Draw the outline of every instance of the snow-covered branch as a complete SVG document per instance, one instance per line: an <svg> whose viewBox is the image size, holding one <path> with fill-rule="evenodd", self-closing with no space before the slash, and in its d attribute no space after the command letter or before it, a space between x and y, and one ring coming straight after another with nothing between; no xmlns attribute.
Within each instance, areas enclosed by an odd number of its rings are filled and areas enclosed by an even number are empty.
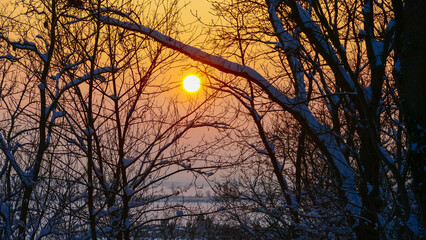
<svg viewBox="0 0 426 240"><path fill-rule="evenodd" d="M253 69L225 59L221 57L207 53L205 51L183 43L148 27L130 22L125 22L115 18L107 16L101 16L100 18L104 23L116 26L121 27L127 30L137 32L148 36L165 46L175 50L189 57L194 60L211 66L223 72L233 74L237 76L245 78L261 87L270 98L284 109L294 114L296 118L305 123L309 130L313 132L312 136L317 136L319 142L325 146L332 159L333 164L338 172L337 174L341 179L341 189L344 193L351 207L353 214L358 215L360 210L360 200L355 182L353 169L349 166L344 157L339 151L336 151L338 148L329 128L318 121L313 115L307 105L295 105L296 100L287 96L280 91L259 73ZM349 76L345 75L348 82L352 87L354 85ZM342 73L347 74L342 68Z"/></svg>

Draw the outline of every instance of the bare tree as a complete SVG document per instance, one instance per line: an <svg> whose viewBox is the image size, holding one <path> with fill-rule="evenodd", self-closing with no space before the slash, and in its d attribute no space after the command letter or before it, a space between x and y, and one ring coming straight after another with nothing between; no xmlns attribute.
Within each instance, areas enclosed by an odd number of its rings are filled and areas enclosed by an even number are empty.
<svg viewBox="0 0 426 240"><path fill-rule="evenodd" d="M425 88L418 70L424 47L413 23L423 19L417 12L419 1L272 1L212 1L220 22L212 26L212 45L204 51L179 41L179 12L177 1L156 4L147 2L137 8L126 2L120 4L107 1L19 1L23 9L2 13L0 31L0 92L1 102L0 139L1 159L0 232L3 239L83 236L88 238L109 237L123 239L150 234L146 229L161 222L191 215L183 204L170 203L167 199L179 191L163 194L159 186L169 177L184 170L205 178L221 167L239 164L244 181L232 180L218 186L226 217L240 224L253 238L342 237L365 239L424 237L424 116L413 105L424 98L415 93ZM166 80L159 81L160 72L168 70L179 57L174 50L202 64L197 66L209 80L205 85L209 89L204 98L183 111L177 100L165 97L175 85ZM221 129L227 141L203 142L193 148L179 145L189 131L202 127ZM222 150L229 139L241 147L241 156L224 160L215 151ZM212 108L224 98L234 109L218 116Z"/></svg>
<svg viewBox="0 0 426 240"><path fill-rule="evenodd" d="M294 207L288 209L293 220L301 213L305 213L295 195L299 180L291 185L284 169L284 159L278 155L279 147L275 142L279 137L270 126L267 115L274 111L288 112L299 126L301 144L307 137L321 154L317 159L326 164L338 201L342 202L339 212L348 218L347 226L351 226L358 239L377 239L403 235L407 237L421 235L418 208L422 203L410 197L413 190L411 183L412 177L408 174L406 128L403 122L406 113L401 111L401 100L396 92L397 86L391 70L398 69L401 60L394 51L396 34L395 15L399 9L393 6L399 2L358 1L222 1L215 4L229 23L221 39L231 39L233 44L225 44L216 56L183 43L143 25L133 23L131 19L118 19L113 16L100 16L104 23L121 27L126 30L141 33L199 62L235 76L227 79L216 77L213 86L228 92L244 107L246 112L251 116L261 144L256 151L268 157L286 205ZM302 148L294 166L299 169L304 152ZM263 47L258 50L249 46L254 43L262 43ZM263 70L257 60L266 61ZM411 173L417 174L412 168Z"/></svg>
<svg viewBox="0 0 426 240"><path fill-rule="evenodd" d="M71 86L80 83L76 81L66 82L61 77L63 71L58 70L58 63L64 69L77 66L78 64L71 66L64 55L56 56L57 43L61 38L61 15L64 11L61 5L56 1L27 2L22 0L21 4L22 8L16 11L17 15L6 15L2 16L6 23L0 36L4 46L2 50L3 55L2 60L11 62L10 71L4 72L3 78L7 79L7 84L13 85L13 91L1 99L6 108L2 110L4 126L0 138L5 168L7 172L8 184L14 176L19 179L19 183L13 184L14 188L1 200L5 210L4 217L10 225L6 227L5 237L18 237L23 239L26 235L33 238L38 231L43 214L38 216L34 196L42 192L38 192L37 184L44 174L45 160L51 158L50 154L56 147L59 136L54 132L56 120L63 116L62 108L59 103L62 96ZM25 14L33 15L33 18L25 18ZM17 234L13 233L16 228L20 232Z"/></svg>
<svg viewBox="0 0 426 240"><path fill-rule="evenodd" d="M125 13L122 17L152 16L142 17L138 21L174 36L179 32L179 7L176 1L165 2L147 2L137 8L126 2L119 5L106 1L20 1L16 12L2 14L0 61L1 67L1 130L0 134L1 164L0 178L2 183L0 199L2 223L0 227L1 238L10 239L72 238L76 237L129 239L152 224L159 224L161 219L177 218L194 214L190 212L183 213L184 204L167 201L168 197L182 194L179 190L163 193L160 186L168 179L178 173L188 172L196 176L210 176L220 167L213 157L208 155L217 147L207 142L201 142L190 147L181 147L180 142L190 131L202 128L226 128L226 124L211 122L211 106L214 102L213 94L199 94L204 97L198 102L181 104L172 94L181 84L165 78L164 73L171 69L177 57L176 53L146 37L103 23L101 16Z"/></svg>

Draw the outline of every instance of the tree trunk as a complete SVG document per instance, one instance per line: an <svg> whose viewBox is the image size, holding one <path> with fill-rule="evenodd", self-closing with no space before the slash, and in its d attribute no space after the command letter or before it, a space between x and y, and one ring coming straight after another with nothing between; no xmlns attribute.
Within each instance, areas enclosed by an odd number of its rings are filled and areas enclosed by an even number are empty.
<svg viewBox="0 0 426 240"><path fill-rule="evenodd" d="M362 202L361 219L359 219L359 225L356 230L357 239L380 239L380 230L377 216L382 204L380 198L379 181L380 171L379 156L377 156L374 146L378 143L372 143L371 139L368 134L368 130L364 129L359 131L361 140L360 153L360 157L359 161L361 180L359 189Z"/></svg>
<svg viewBox="0 0 426 240"><path fill-rule="evenodd" d="M418 215L423 226L426 226L426 151L426 94L426 46L425 42L426 36L426 15L423 13L426 8L426 1L422 0L411 0L406 2L402 35L401 55L402 75L400 92L403 98L408 134L409 145L408 150L408 162L413 178L413 187L418 205Z"/></svg>

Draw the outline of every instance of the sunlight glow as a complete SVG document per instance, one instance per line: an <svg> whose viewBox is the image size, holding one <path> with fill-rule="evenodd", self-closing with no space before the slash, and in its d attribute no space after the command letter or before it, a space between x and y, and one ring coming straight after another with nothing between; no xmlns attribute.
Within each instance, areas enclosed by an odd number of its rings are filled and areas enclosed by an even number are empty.
<svg viewBox="0 0 426 240"><path fill-rule="evenodd" d="M198 91L201 85L201 81L200 80L197 76L193 75L188 75L183 81L183 85L184 89L188 92L194 92Z"/></svg>

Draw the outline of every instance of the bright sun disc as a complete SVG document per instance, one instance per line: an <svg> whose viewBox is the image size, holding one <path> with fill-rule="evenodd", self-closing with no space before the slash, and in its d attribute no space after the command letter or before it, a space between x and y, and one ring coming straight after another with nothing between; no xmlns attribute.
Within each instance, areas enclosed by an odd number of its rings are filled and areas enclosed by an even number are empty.
<svg viewBox="0 0 426 240"><path fill-rule="evenodd" d="M193 75L189 75L184 79L183 84L184 89L188 92L195 92L200 89L201 83L200 85L200 80L197 76Z"/></svg>

